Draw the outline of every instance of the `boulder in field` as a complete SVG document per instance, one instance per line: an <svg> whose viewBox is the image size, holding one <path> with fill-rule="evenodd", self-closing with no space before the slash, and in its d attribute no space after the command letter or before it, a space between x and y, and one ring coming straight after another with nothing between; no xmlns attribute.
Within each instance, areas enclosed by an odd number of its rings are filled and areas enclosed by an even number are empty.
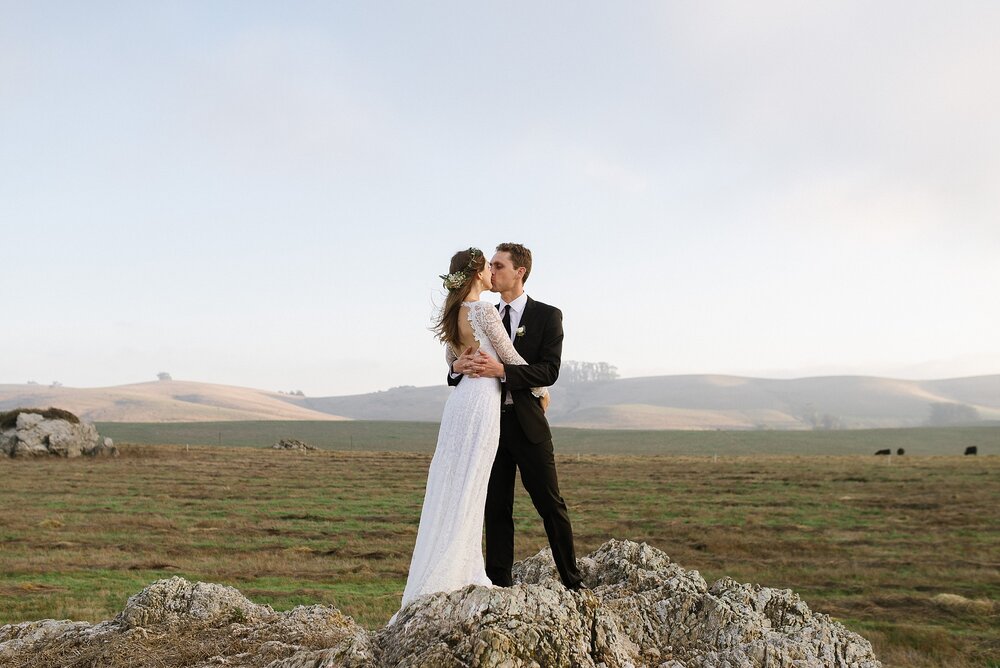
<svg viewBox="0 0 1000 668"><path fill-rule="evenodd" d="M317 450L317 447L295 439L281 439L271 447L272 449L283 450Z"/></svg>
<svg viewBox="0 0 1000 668"><path fill-rule="evenodd" d="M115 456L119 454L111 439L100 436L93 424L84 423L71 412L55 408L40 409L30 408L20 408L0 414L0 453L12 457L35 456L49 456L76 457L81 455L98 456Z"/></svg>

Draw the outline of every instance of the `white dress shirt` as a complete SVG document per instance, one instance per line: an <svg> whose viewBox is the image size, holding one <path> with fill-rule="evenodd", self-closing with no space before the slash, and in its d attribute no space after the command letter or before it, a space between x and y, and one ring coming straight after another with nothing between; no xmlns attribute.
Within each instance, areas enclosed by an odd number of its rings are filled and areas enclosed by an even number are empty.
<svg viewBox="0 0 1000 668"><path fill-rule="evenodd" d="M499 306L502 320L503 314L503 310L506 306L509 310L510 330L508 333L514 342L515 338L514 334L518 329L528 297L523 291L521 295L508 304L501 299ZM503 402L506 404L512 404L513 400L510 391L505 389ZM505 375L500 379L503 384L507 381Z"/></svg>
<svg viewBox="0 0 1000 668"><path fill-rule="evenodd" d="M510 323L511 331L507 332L514 340L514 333L518 329L528 297L527 294L523 293L508 305L501 299L500 306L501 320L503 310L505 306L509 306L510 312Z"/></svg>

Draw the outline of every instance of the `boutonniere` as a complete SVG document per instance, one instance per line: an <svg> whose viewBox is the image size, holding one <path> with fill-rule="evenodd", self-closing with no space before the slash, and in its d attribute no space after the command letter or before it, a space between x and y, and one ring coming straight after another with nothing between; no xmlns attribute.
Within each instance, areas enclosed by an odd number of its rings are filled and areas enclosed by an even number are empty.
<svg viewBox="0 0 1000 668"><path fill-rule="evenodd" d="M526 330L525 325L524 327L523 325L518 327L515 331L515 337L521 337L525 334Z"/></svg>

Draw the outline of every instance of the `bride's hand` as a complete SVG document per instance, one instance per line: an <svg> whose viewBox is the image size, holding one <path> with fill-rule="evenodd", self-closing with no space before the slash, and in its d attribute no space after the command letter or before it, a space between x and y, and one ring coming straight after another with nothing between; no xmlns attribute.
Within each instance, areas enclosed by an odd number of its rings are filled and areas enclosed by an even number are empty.
<svg viewBox="0 0 1000 668"><path fill-rule="evenodd" d="M472 367L475 359L474 348L472 347L467 347L462 353L452 364L451 371L456 374L470 375L474 370Z"/></svg>
<svg viewBox="0 0 1000 668"><path fill-rule="evenodd" d="M546 412L550 402L550 394L546 394L540 398L541 407L543 411L543 413Z"/></svg>

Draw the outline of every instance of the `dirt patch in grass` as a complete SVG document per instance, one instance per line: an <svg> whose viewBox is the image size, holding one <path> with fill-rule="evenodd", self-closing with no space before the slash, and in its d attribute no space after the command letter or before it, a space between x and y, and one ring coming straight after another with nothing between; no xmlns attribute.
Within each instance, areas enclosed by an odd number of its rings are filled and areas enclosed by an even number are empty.
<svg viewBox="0 0 1000 668"><path fill-rule="evenodd" d="M0 585L0 599L8 597L13 597L29 595L48 595L67 592L69 589L61 586L29 582L24 582L17 584L4 584Z"/></svg>

